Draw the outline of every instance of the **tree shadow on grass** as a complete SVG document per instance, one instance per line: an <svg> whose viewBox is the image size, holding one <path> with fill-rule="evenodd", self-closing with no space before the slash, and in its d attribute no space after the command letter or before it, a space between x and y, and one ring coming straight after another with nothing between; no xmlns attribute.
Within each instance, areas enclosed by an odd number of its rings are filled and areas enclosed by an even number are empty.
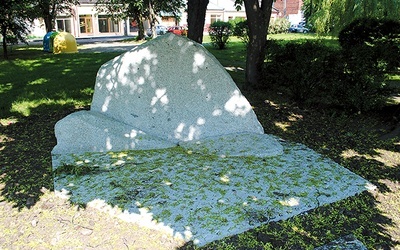
<svg viewBox="0 0 400 250"><path fill-rule="evenodd" d="M32 110L31 116L14 118L17 122L11 122L0 127L0 134L2 138L0 145L0 151L2 158L0 172L1 194L5 201L13 203L15 207L20 209L33 206L39 199L42 194L42 188L53 190L53 182L51 158L50 152L56 144L54 133L54 126L56 122L70 113L75 111L75 107L62 105L42 105Z"/></svg>
<svg viewBox="0 0 400 250"><path fill-rule="evenodd" d="M54 135L54 125L59 120L75 110L77 106L84 106L90 103L97 70L105 62L119 54L117 53L93 54L65 54L55 55L43 52L37 49L23 48L14 52L11 58L16 60L0 61L0 65L5 69L0 76L0 116L1 120L0 131L0 153L2 159L0 163L0 185L1 193L5 200L14 203L17 208L29 207L35 204L41 194L41 188L52 189L53 183L51 169L51 151L56 143Z"/></svg>
<svg viewBox="0 0 400 250"><path fill-rule="evenodd" d="M334 160L341 165L371 182L378 187L377 193L392 192L383 180L388 180L400 186L399 152L398 147L399 137L384 140L380 140L382 133L388 133L380 128L391 128L388 120L374 113L364 114L345 114L341 112L336 113L321 109L302 109L292 103L288 103L284 97L269 92L261 94L251 95L251 103L255 106L255 111L267 133L275 134L285 139L302 143L322 154ZM319 235L326 239L333 238L328 235L341 236L351 233L355 234L368 248L391 249L400 242L393 240L386 230L386 226L393 226L393 221L385 215L378 208L378 201L371 193L366 192L362 194L324 207L318 208L310 214L314 214L311 220L305 220L301 224L299 233L319 238L317 231L328 232Z"/></svg>

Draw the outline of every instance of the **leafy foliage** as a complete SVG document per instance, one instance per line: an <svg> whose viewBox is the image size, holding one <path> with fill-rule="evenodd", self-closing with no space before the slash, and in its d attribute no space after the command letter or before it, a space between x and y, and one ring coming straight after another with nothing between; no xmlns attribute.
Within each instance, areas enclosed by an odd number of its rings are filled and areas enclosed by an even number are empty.
<svg viewBox="0 0 400 250"><path fill-rule="evenodd" d="M311 106L315 105L329 107L335 107L354 112L370 110L380 108L386 99L384 88L385 75L381 64L374 59L374 54L367 48L361 48L348 51L328 47L318 40L316 41L278 43L274 41L270 41L268 46L269 52L267 56L268 61L265 63L264 79L272 81L273 86L281 92L287 94L290 98L303 105Z"/></svg>
<svg viewBox="0 0 400 250"><path fill-rule="evenodd" d="M347 25L356 19L365 17L386 18L397 20L400 18L400 2L397 0L387 0L383 1L379 0L304 0L303 9L307 23L311 24L317 33L322 34L327 34L331 33L336 34Z"/></svg>
<svg viewBox="0 0 400 250"><path fill-rule="evenodd" d="M174 14L175 18L179 18L180 9L184 6L184 0L172 0L168 1L158 0L128 0L130 1L122 0L115 0L111 1L107 0L98 0L96 3L96 8L100 11L106 12L109 15L117 19L121 19L129 17L134 19L138 23L139 27L139 32L138 39L140 40L144 38L144 33L143 20L147 18L150 22L150 25L153 27L156 21L156 15L161 16L161 12L165 12Z"/></svg>
<svg viewBox="0 0 400 250"><path fill-rule="evenodd" d="M400 67L400 21L387 19L365 18L361 18L354 21L344 28L339 34L339 41L344 50L351 52L353 50L360 50L360 47L364 47L365 50L369 50L368 52L373 54L372 60L379 61L383 64L386 65L387 71L395 70L398 67Z"/></svg>
<svg viewBox="0 0 400 250"><path fill-rule="evenodd" d="M249 42L249 30L247 22L247 20L240 20L238 21L233 23L233 30L232 28L233 33L232 34L242 40L243 43L247 46Z"/></svg>
<svg viewBox="0 0 400 250"><path fill-rule="evenodd" d="M248 25L247 20L245 20L237 18L229 22L232 24L232 33L235 37L236 36L242 40L244 44L248 45L249 41L249 29ZM290 23L287 19L283 18L279 18L274 21L269 25L268 30L268 34L276 34L288 32L287 31L290 25Z"/></svg>
<svg viewBox="0 0 400 250"><path fill-rule="evenodd" d="M283 33L287 32L289 27L290 27L290 23L288 19L284 18L277 18L279 19L275 19L272 23L271 22L268 28L268 34L276 34Z"/></svg>
<svg viewBox="0 0 400 250"><path fill-rule="evenodd" d="M54 23L57 16L58 15L62 13L72 14L72 10L71 9L73 5L78 5L80 1L76 0L35 0L37 1L33 1L32 0L35 11L35 17L38 18L43 18L46 27L45 27L47 32L48 32L52 31L54 27Z"/></svg>
<svg viewBox="0 0 400 250"><path fill-rule="evenodd" d="M211 40L212 44L216 47L220 49L224 49L225 48L231 34L231 25L229 22L217 21L213 23L212 23L209 28L209 33Z"/></svg>
<svg viewBox="0 0 400 250"><path fill-rule="evenodd" d="M24 42L27 40L25 38L29 31L28 28L28 21L32 20L33 13L32 8L30 1L26 0L4 0L0 9L0 33L2 37L3 43L3 54L4 58L8 59L7 48L7 44L11 43L15 43L19 41Z"/></svg>

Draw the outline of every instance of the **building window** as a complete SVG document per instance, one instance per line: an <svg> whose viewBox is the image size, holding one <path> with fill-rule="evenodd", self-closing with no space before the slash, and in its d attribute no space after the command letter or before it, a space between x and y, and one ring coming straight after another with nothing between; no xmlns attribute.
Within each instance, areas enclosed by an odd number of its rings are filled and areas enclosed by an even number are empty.
<svg viewBox="0 0 400 250"><path fill-rule="evenodd" d="M57 29L58 31L62 31L71 33L71 20L69 19L57 19L56 21L57 25Z"/></svg>
<svg viewBox="0 0 400 250"><path fill-rule="evenodd" d="M109 17L104 15L99 15L98 20L99 28L99 32L103 33L118 32L119 32L119 25L118 21L116 21Z"/></svg>
<svg viewBox="0 0 400 250"><path fill-rule="evenodd" d="M212 24L217 21L221 21L222 19L220 14L213 14L209 17L211 17L211 21L210 24Z"/></svg>
<svg viewBox="0 0 400 250"><path fill-rule="evenodd" d="M93 25L92 16L90 15L81 15L79 16L80 22L80 32L83 33L93 33Z"/></svg>

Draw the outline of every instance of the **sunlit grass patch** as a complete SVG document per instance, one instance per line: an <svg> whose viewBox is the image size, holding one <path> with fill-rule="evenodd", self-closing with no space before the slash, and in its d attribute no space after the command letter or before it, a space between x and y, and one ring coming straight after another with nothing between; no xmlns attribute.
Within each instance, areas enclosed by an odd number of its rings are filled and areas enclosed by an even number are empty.
<svg viewBox="0 0 400 250"><path fill-rule="evenodd" d="M0 104L0 117L23 116L29 116L33 111L39 107L46 107L47 110L57 110L62 109L65 105L69 107L83 107L90 104L97 71L102 64L119 53L87 54L67 54L55 55L43 52L38 48L29 49L27 48L22 48L12 52L14 56L18 54L18 58L8 61L0 60L0 68L5 69L0 75L0 97L2 101Z"/></svg>
<svg viewBox="0 0 400 250"><path fill-rule="evenodd" d="M58 100L50 99L42 98L44 99L28 100L21 100L13 102L11 108L11 112L13 113L17 113L23 116L29 116L31 113L31 111L40 106L61 106L59 107L66 106L72 106L76 108L76 109L81 108L82 108L89 105L90 103L89 101L75 100L70 98L66 99L62 99Z"/></svg>
<svg viewBox="0 0 400 250"><path fill-rule="evenodd" d="M346 150L342 152L342 157L346 158L359 157L363 157L370 160L374 160L379 162L389 167L395 167L400 166L400 153L398 152L381 149L377 148L379 149L375 149L375 154L371 155L372 154L361 154L351 149Z"/></svg>

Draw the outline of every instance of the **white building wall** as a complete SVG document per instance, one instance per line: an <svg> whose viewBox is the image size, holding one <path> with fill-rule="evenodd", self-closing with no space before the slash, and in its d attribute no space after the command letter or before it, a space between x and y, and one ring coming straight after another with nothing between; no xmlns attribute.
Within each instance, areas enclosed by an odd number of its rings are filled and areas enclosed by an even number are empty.
<svg viewBox="0 0 400 250"><path fill-rule="evenodd" d="M99 27L99 16L106 13L98 13L94 4L82 4L73 7L72 11L72 15L69 13L61 14L57 19L60 23L63 20L69 20L70 24L69 32L77 38L90 37L114 36L133 35L137 33L130 33L130 25L129 20L120 20L118 24L119 28L118 32L100 32ZM237 17L245 18L246 15L243 7L241 11L236 11L233 0L210 0L209 8L206 13L205 22L205 32L208 32L208 27L211 23L213 21L217 19L223 21L228 21ZM44 25L37 20L32 31L32 35L39 37L43 37L46 33ZM187 13L182 10L182 15L178 24L181 26L187 26ZM55 30L59 31L63 28L58 25L56 20Z"/></svg>

